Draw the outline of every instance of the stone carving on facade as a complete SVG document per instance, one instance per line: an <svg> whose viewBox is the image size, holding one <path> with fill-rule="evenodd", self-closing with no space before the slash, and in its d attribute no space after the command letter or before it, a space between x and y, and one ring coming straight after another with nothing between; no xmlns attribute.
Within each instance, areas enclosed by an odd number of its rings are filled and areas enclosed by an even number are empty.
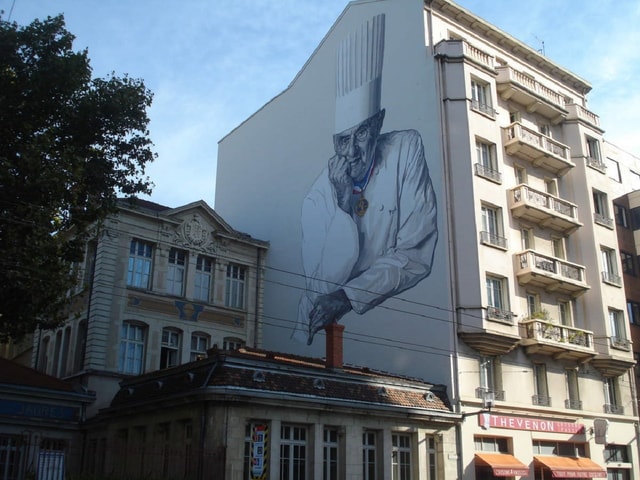
<svg viewBox="0 0 640 480"><path fill-rule="evenodd" d="M191 218L184 221L174 232L174 243L186 247L190 249L213 253L217 252L217 247L213 240L214 231L195 214Z"/></svg>

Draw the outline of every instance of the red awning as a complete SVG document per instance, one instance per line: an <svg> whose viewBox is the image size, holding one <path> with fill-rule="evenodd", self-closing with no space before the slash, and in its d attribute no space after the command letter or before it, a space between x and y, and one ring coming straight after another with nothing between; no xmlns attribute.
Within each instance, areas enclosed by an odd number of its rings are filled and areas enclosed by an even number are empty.
<svg viewBox="0 0 640 480"><path fill-rule="evenodd" d="M552 478L607 478L607 471L601 467L590 459L581 457L577 458L571 457L549 456L534 456L535 463L544 467L550 470L552 474Z"/></svg>
<svg viewBox="0 0 640 480"><path fill-rule="evenodd" d="M494 476L505 477L520 476L529 475L529 468L513 456L508 454L494 453L475 453L475 459L476 465L487 466L491 468Z"/></svg>

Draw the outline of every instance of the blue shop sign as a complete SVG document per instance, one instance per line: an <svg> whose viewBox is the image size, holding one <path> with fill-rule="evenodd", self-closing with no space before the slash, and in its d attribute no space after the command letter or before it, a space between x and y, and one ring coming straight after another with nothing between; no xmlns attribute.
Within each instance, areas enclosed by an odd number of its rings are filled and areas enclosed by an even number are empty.
<svg viewBox="0 0 640 480"><path fill-rule="evenodd" d="M4 415L26 417L43 419L60 420L74 421L79 419L79 408L75 407L63 406L30 402L3 400L0 399L0 415Z"/></svg>

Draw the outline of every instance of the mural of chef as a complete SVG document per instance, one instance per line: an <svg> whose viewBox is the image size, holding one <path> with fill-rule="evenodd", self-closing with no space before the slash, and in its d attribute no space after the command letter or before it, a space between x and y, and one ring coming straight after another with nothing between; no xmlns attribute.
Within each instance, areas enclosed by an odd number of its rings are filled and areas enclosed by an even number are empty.
<svg viewBox="0 0 640 480"><path fill-rule="evenodd" d="M340 43L336 53L336 105L333 144L335 152L305 198L302 207L302 259L307 288L299 303L298 322L294 336L311 344L316 333L352 310L362 315L387 299L412 287L430 274L438 235L436 222L437 206L420 135L415 129L380 133L386 112L381 107L382 70L384 49L385 15L378 15L363 24Z"/></svg>

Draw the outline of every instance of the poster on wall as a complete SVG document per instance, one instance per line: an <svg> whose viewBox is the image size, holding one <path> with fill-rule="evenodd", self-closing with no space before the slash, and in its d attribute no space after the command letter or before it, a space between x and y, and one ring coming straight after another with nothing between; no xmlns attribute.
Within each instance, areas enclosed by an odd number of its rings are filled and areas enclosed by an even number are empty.
<svg viewBox="0 0 640 480"><path fill-rule="evenodd" d="M437 217L437 204L420 133L413 129L384 131L385 110L381 104L382 74L385 46L385 14L378 14L358 26L340 42L336 51L336 88L333 145L335 151L303 200L301 218L302 239L301 252L306 288L299 302L294 338L312 345L315 334L351 311L362 315L389 299L411 288L430 275L438 236Z"/></svg>

